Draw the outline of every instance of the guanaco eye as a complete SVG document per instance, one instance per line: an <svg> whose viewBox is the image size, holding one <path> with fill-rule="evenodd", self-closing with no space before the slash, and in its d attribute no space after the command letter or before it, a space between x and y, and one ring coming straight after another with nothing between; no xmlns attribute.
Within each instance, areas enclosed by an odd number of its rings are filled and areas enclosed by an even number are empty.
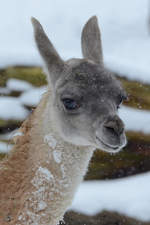
<svg viewBox="0 0 150 225"><path fill-rule="evenodd" d="M73 99L67 98L63 99L62 100L62 101L64 105L67 110L74 110L80 107L78 103Z"/></svg>
<svg viewBox="0 0 150 225"><path fill-rule="evenodd" d="M119 100L119 104L117 105L117 109L119 109L121 104L122 104L124 100L127 100L127 97L125 96L120 96Z"/></svg>

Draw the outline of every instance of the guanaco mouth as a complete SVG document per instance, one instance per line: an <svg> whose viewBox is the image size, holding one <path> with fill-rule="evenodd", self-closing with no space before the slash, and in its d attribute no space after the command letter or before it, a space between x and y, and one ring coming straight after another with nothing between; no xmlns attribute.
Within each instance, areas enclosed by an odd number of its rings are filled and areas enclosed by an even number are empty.
<svg viewBox="0 0 150 225"><path fill-rule="evenodd" d="M121 146L115 147L114 147L105 143L99 138L96 136L96 139L104 145L105 147L110 148L114 150L119 150L117 149Z"/></svg>

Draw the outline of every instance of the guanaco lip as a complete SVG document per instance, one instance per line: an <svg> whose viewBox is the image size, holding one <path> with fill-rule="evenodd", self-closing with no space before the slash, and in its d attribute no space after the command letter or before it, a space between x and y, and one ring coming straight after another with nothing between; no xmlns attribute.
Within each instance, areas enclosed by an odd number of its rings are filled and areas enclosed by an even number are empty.
<svg viewBox="0 0 150 225"><path fill-rule="evenodd" d="M114 147L105 143L99 138L96 136L96 139L100 142L105 146L108 148L110 148L114 150L116 150L121 146L115 147Z"/></svg>

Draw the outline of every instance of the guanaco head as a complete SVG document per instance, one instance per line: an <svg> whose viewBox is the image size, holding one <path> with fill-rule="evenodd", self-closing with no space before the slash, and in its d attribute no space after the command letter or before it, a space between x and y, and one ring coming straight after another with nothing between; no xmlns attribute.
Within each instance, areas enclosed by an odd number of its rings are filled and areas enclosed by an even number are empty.
<svg viewBox="0 0 150 225"><path fill-rule="evenodd" d="M53 109L58 130L62 138L66 141L76 145L90 145L108 152L118 152L126 143L126 139L124 125L118 114L118 108L126 97L126 94L118 80L108 71L104 67L100 32L96 16L90 18L83 28L81 40L82 47L83 59L71 59L67 61L63 61L48 38L39 22L34 17L32 19L37 47L43 59L47 69L48 84L51 85L53 92Z"/></svg>

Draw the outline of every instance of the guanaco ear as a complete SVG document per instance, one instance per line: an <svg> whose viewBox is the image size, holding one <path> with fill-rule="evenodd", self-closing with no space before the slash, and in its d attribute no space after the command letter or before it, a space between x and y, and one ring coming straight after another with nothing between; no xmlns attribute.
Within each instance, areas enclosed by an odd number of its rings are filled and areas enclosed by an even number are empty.
<svg viewBox="0 0 150 225"><path fill-rule="evenodd" d="M64 67L64 63L63 61L58 54L50 40L48 38L42 27L42 26L35 18L31 18L32 24L33 24L35 40L39 51L46 65L49 75L48 79L49 81L49 76L53 83L54 82L58 79L58 78L60 74Z"/></svg>
<svg viewBox="0 0 150 225"><path fill-rule="evenodd" d="M82 51L83 57L87 58L99 64L103 64L103 55L102 50L101 37L100 30L98 24L97 18L98 17L94 16L90 18L83 28L81 39Z"/></svg>

